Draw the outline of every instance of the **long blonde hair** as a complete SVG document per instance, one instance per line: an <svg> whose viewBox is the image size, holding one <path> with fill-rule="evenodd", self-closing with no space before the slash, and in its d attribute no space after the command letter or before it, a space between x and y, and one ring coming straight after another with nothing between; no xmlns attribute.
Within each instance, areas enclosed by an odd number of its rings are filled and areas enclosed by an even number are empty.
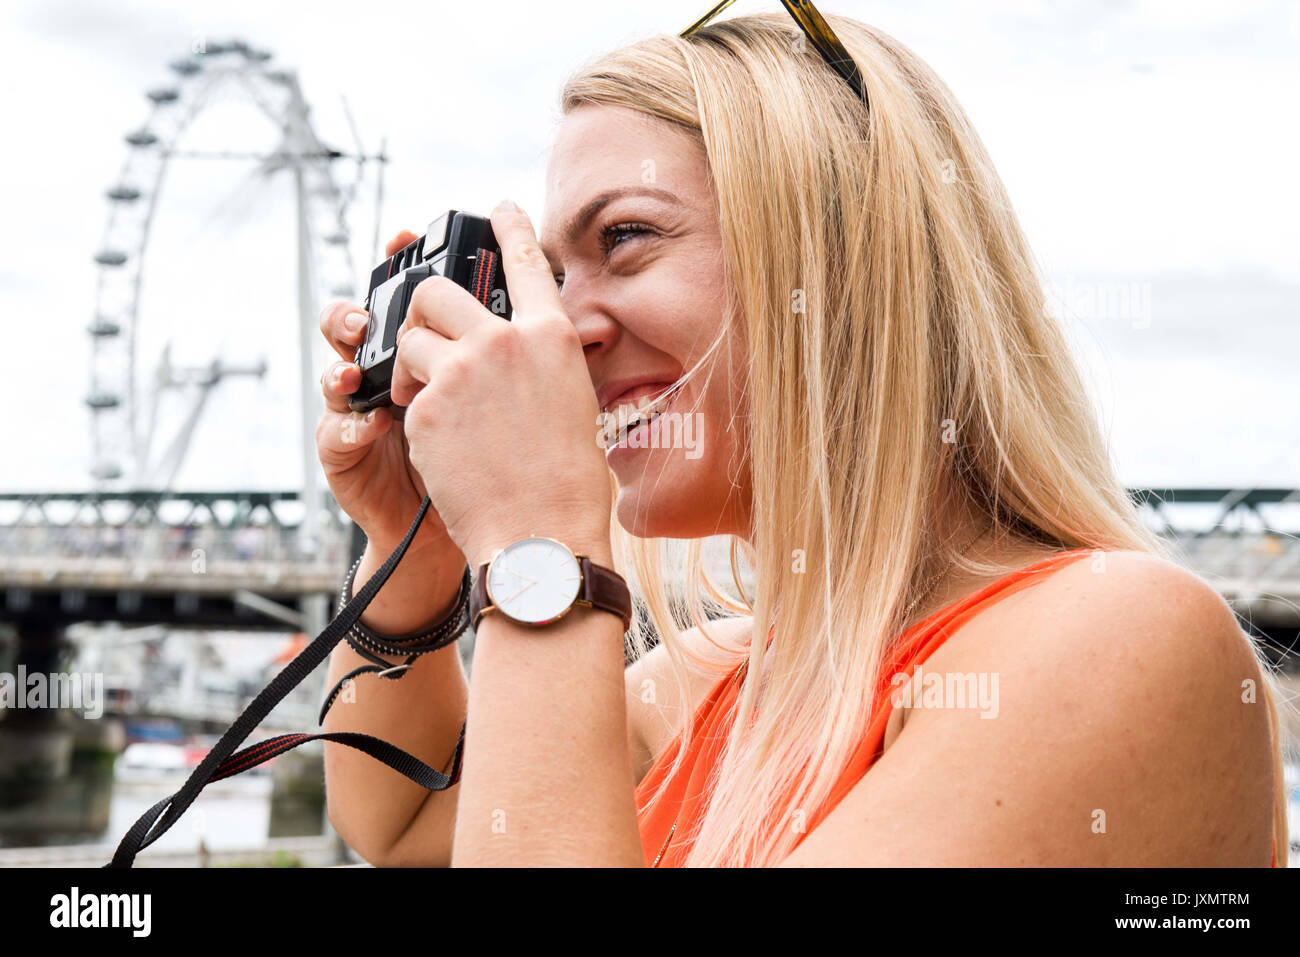
<svg viewBox="0 0 1300 957"><path fill-rule="evenodd" d="M701 138L716 196L727 273L726 308L739 318L748 351L746 446L752 473L752 540L732 539L732 567L746 560L754 572L755 596L737 603L703 571L699 542L690 547L685 608L665 587L666 543L616 533L617 545L685 692L687 667L718 666L688 654L678 629L690 620L708 633L707 616L718 608L753 614L755 635L775 635L729 651L759 680L747 679L687 865L770 865L785 858L842 773L868 721L885 653L930 571L950 561L974 571L1000 570L944 552L927 531L939 487L958 489L999 533L1055 546L1170 553L1145 525L1117 477L1066 340L1046 310L1044 286L1003 187L977 135L949 90L911 50L869 26L841 17L827 17L861 69L872 103L868 112L783 15L759 14L715 22L688 40L662 35L611 53L573 75L562 93L564 113L588 103L626 107L677 125ZM638 624L632 639L644 650L649 639Z"/></svg>

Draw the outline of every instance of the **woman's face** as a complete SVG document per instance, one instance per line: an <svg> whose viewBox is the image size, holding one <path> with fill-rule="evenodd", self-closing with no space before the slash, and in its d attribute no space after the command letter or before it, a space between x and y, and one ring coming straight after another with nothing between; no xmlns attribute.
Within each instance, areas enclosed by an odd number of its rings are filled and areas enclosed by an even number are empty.
<svg viewBox="0 0 1300 957"><path fill-rule="evenodd" d="M591 378L603 412L649 401L693 367L721 335L712 355L655 420L631 431L605 454L620 486L615 508L621 525L636 536L692 538L715 534L749 535L749 471L744 449L744 349L739 326L723 314L724 267L716 203L708 181L704 151L696 138L672 125L625 108L587 105L570 112L562 122L548 168L546 213L539 236L561 286L562 302L582 341ZM598 423L592 422L593 441L597 441Z"/></svg>

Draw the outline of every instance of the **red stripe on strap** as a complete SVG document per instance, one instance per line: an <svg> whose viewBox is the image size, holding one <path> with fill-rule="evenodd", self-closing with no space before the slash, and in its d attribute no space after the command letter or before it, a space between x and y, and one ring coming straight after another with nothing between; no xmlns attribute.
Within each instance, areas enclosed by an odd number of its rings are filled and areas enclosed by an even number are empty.
<svg viewBox="0 0 1300 957"><path fill-rule="evenodd" d="M213 781L242 772L264 760L282 753L309 736L305 734L298 733L275 738L254 747L244 754L233 756L220 766L213 776Z"/></svg>

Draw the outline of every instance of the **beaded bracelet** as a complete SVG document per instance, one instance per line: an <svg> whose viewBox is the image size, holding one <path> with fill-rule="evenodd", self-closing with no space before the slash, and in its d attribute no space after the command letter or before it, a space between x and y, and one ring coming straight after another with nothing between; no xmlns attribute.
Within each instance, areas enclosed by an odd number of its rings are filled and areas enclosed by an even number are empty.
<svg viewBox="0 0 1300 957"><path fill-rule="evenodd" d="M325 716L347 683L366 673L389 680L400 678L414 663L419 656L442 648L454 642L470 625L469 605L472 588L471 571L467 564L455 605L447 617L436 625L421 631L397 636L381 635L356 622L343 638L353 650L373 664L354 669L338 681L325 697L317 723L323 724ZM340 609L350 601L353 582L362 559L358 557L350 569L340 592ZM404 662L396 664L380 658L380 654L407 656ZM458 744L457 758L461 752Z"/></svg>
<svg viewBox="0 0 1300 957"><path fill-rule="evenodd" d="M467 564L455 604L447 616L435 625L402 635L385 635L377 633L358 622L354 623L346 637L350 645L363 647L377 653L402 656L423 654L442 648L456 640L469 626L469 607L472 588L472 578L470 569ZM358 557L349 570L340 593L340 609L350 601L352 588L362 557Z"/></svg>

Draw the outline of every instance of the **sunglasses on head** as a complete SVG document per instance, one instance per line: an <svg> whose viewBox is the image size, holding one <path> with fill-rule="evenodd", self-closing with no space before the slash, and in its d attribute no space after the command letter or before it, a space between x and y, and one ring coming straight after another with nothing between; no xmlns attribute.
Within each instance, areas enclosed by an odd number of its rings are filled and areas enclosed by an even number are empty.
<svg viewBox="0 0 1300 957"><path fill-rule="evenodd" d="M814 5L806 0L781 0L782 4L825 60L844 80L865 105L869 107L868 97L858 68L846 49ZM711 21L723 10L732 4L735 0L723 0L716 4L703 16L678 35L683 38L689 38Z"/></svg>

